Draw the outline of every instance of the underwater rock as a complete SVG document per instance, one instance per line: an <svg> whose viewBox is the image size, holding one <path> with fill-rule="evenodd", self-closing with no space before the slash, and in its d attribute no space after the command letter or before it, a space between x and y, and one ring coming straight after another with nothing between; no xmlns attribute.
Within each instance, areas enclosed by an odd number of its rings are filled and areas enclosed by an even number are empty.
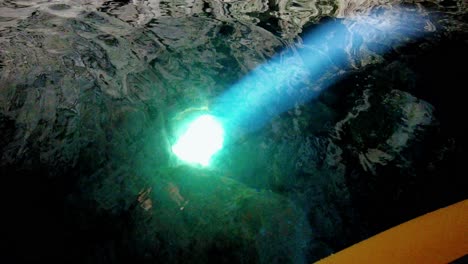
<svg viewBox="0 0 468 264"><path fill-rule="evenodd" d="M184 166L156 171L151 175L135 175L122 173L122 182L112 182L95 179L82 186L87 199L92 199L98 208L116 215L115 206L129 212L127 235L131 242L128 246L133 253L136 261L155 259L163 259L172 263L181 263L185 262L202 263L215 261L228 262L263 263L303 263L310 232L306 219L302 211L287 199L270 191L258 191L229 178L220 176L218 172ZM126 207L120 203L124 200L131 202ZM109 202L109 197L114 197L113 204ZM101 175L105 177L111 173L107 172ZM90 188L87 184L95 186Z"/></svg>
<svg viewBox="0 0 468 264"><path fill-rule="evenodd" d="M337 140L341 140L343 131L344 130L351 134L350 141L346 141L353 146L352 154L358 158L361 165L364 170L376 175L376 167L385 165L392 161L396 158L401 156L401 152L406 148L411 147L412 142L419 141L418 137L421 136L419 132L424 131L427 127L436 125L433 115L433 106L422 100L418 99L403 91L393 90L382 96L372 94L371 90L367 89L363 93L362 103L354 107L345 118L337 123L335 129L335 136Z"/></svg>

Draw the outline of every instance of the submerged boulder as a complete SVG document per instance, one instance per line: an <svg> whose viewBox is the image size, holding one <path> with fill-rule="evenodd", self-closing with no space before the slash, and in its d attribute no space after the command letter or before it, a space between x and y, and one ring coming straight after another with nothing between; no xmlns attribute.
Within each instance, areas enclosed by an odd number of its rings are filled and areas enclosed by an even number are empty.
<svg viewBox="0 0 468 264"><path fill-rule="evenodd" d="M259 191L222 175L218 172L183 166L156 171L153 175L129 176L125 185L115 181L94 180L83 186L88 200L91 196L91 203L100 208L103 214L121 215L113 208L128 204L126 211L128 218L126 224L129 251L138 260L164 259L171 263L213 263L217 261L223 263L305 263L305 251L309 241L310 231L304 213L287 198L269 191ZM134 188L130 190L131 181L135 181Z"/></svg>

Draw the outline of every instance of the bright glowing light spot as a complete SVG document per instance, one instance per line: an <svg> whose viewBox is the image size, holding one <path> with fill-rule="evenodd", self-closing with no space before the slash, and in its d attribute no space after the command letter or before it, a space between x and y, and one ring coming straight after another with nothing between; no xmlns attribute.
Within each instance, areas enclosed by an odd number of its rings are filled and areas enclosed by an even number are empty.
<svg viewBox="0 0 468 264"><path fill-rule="evenodd" d="M191 123L186 131L172 147L173 153L180 159L186 162L193 163L197 163L203 166L209 165L210 160L213 155L222 148L224 139L224 131L222 126L212 115L202 115Z"/></svg>

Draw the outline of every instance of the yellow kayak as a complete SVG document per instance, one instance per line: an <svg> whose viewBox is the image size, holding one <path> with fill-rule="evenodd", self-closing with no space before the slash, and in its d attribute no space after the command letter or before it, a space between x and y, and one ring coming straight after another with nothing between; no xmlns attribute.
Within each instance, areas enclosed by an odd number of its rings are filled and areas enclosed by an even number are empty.
<svg viewBox="0 0 468 264"><path fill-rule="evenodd" d="M393 264L416 263L433 264L449 263L462 257L468 254L468 199L416 218L385 231L317 262L319 264L339 263L354 264L352 263L361 264L366 263Z"/></svg>

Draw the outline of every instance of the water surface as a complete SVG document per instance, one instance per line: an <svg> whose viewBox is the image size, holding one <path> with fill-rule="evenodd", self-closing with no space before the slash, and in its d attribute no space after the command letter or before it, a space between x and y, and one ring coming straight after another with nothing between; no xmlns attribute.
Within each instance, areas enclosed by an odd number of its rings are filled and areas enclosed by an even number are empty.
<svg viewBox="0 0 468 264"><path fill-rule="evenodd" d="M198 263L310 263L397 224L467 197L467 186L461 165L466 149L463 90L467 80L467 12L466 1L280 1L137 1L5 1L0 2L0 164L2 179L2 206L7 217L5 248L11 253L3 257L8 261L58 260L69 263L127 263L131 262ZM219 98L253 71L276 56L295 74L303 68L304 58L293 55L305 48L303 39L326 23L334 23L336 30L324 33L321 45L314 47L318 55L332 48L344 54L347 63L337 63L323 56L332 71L322 76L323 86L310 79L303 91L320 90L316 97L289 103L283 112L277 112L282 96L269 94L272 103L261 109L235 101L243 111L263 113L261 125L237 129L229 142L207 168L193 167L178 161L170 151L180 125L188 118L211 111ZM356 18L377 13L380 18L397 10L405 10L400 20L410 21L397 30L355 32Z"/></svg>

